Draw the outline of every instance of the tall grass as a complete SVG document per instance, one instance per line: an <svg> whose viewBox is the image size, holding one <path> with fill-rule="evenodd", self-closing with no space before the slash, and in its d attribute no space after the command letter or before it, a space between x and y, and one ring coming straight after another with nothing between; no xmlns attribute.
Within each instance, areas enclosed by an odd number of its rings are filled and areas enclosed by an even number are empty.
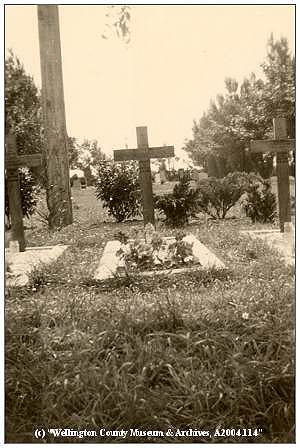
<svg viewBox="0 0 300 448"><path fill-rule="evenodd" d="M175 442L182 443L211 442L286 443L294 441L294 281L292 269L284 267L279 257L260 242L254 242L239 236L233 227L215 225L213 229L205 227L198 229L203 241L222 257L229 269L226 275L191 274L165 279L151 278L104 286L87 280L94 261L99 259L100 237L80 236L80 248L75 243L56 264L43 269L43 276L35 272L28 287L22 290L10 289L6 301L6 442L34 442L33 431L37 428L59 428L116 430L134 428L166 431L170 429L201 429L211 431L212 437L127 437L101 437L84 442ZM216 427L229 428L261 428L259 437L213 437ZM46 442L79 442L78 438L54 438L46 433Z"/></svg>

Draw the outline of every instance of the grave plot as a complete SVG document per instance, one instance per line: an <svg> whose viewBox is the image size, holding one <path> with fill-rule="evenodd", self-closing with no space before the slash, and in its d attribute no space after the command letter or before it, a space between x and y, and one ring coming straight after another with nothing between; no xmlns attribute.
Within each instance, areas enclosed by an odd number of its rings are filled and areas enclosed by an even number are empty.
<svg viewBox="0 0 300 448"><path fill-rule="evenodd" d="M116 240L109 241L106 245L98 266L94 275L94 280L105 280L120 276L125 276L131 273L142 276L150 276L156 274L172 274L188 272L194 270L225 269L226 267L224 263L192 234L188 234L181 239L175 237L165 237L161 239L160 244L156 244L154 239L151 243L144 243L143 240L130 240L123 242Z"/></svg>
<svg viewBox="0 0 300 448"><path fill-rule="evenodd" d="M248 235L252 238L256 239L260 239L267 243L271 248L277 250L284 261L286 265L295 265L295 237L293 225L291 223L290 227L289 232L282 233L279 229L259 230L244 230L239 233Z"/></svg>
<svg viewBox="0 0 300 448"><path fill-rule="evenodd" d="M46 264L53 262L67 249L68 245L58 245L54 246L29 247L23 252L14 252L6 248L5 259L9 270L6 274L6 287L16 287L25 286L29 280L29 275L32 270L40 265L41 263Z"/></svg>

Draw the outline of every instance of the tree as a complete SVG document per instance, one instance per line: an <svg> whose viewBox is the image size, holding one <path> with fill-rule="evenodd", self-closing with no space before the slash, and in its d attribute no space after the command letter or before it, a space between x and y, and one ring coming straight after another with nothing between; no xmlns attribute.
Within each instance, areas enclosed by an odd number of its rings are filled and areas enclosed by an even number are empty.
<svg viewBox="0 0 300 448"><path fill-rule="evenodd" d="M76 167L82 169L84 173L87 180L87 185L92 185L95 180L94 174L93 176L92 170L95 173L101 161L107 160L107 156L101 149L96 139L92 141L85 139L82 144L79 144L77 149L78 151L78 155L77 160Z"/></svg>
<svg viewBox="0 0 300 448"><path fill-rule="evenodd" d="M231 171L240 170L241 166L241 157L242 143L237 123L241 107L237 81L231 78L226 78L225 83L226 91L225 96L221 95L217 96L216 101L211 101L209 109L202 117L198 123L194 121L193 132L194 138L187 143L185 148L190 154L193 159L199 163L199 160L208 170L208 163L211 168L212 164L219 166L218 170L221 174L216 177L221 177Z"/></svg>
<svg viewBox="0 0 300 448"><path fill-rule="evenodd" d="M231 78L225 78L226 95L217 95L216 101L211 101L210 106L198 122L194 121L193 128L193 138L185 143L185 148L195 162L201 163L209 171L213 171L215 177L221 177L232 171L256 171L264 177L269 177L272 171L273 156L269 154L251 154L247 153L251 139L272 138L272 118L280 114L290 119L295 115L295 67L294 60L290 56L286 39L281 39L275 43L272 35L268 43L268 52L266 60L262 65L266 80L257 79L253 73L247 78L243 82L239 88L237 81ZM290 134L292 138L293 131L292 126Z"/></svg>
<svg viewBox="0 0 300 448"><path fill-rule="evenodd" d="M282 37L279 41L275 41L272 33L268 43L268 49L266 61L262 65L266 80L264 92L265 113L271 116L276 116L279 110L283 115L283 116L290 119L295 116L295 60L291 55L289 51L287 39Z"/></svg>
<svg viewBox="0 0 300 448"><path fill-rule="evenodd" d="M9 54L5 61L5 125L6 129L11 128L16 138L17 149L20 154L29 154L41 152L42 146L41 119L41 105L39 91L35 85L32 77L26 73L24 67L18 58L17 58L10 49Z"/></svg>

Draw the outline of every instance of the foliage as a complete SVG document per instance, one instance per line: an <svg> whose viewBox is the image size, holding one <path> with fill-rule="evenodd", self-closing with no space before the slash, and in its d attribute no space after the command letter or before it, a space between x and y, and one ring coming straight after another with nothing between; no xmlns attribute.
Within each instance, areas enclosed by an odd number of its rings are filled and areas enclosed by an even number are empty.
<svg viewBox="0 0 300 448"><path fill-rule="evenodd" d="M106 153L104 153L99 145L97 140L91 141L86 139L80 144L75 142L71 153L72 161L72 167L81 169L84 173L85 177L87 180L87 186L95 184L95 177L93 174L97 167L99 163L107 159Z"/></svg>
<svg viewBox="0 0 300 448"><path fill-rule="evenodd" d="M145 228L142 237L137 233L134 239L130 240L124 233L120 232L116 236L122 244L117 253L119 259L124 261L124 266L126 274L131 274L139 271L161 269L169 269L177 267L185 266L191 263L195 262L192 249L193 243L189 243L183 239L186 235L183 231L175 233L175 241L169 245L159 232L155 232L154 227L149 223Z"/></svg>
<svg viewBox="0 0 300 448"><path fill-rule="evenodd" d="M108 35L111 34L111 30L114 30L118 38L122 40L127 44L130 42L130 26L129 28L131 16L130 11L130 5L110 5L107 13L106 14L107 23L106 24L106 31L100 36L104 39L108 39Z"/></svg>
<svg viewBox="0 0 300 448"><path fill-rule="evenodd" d="M253 222L269 223L269 222L273 223L276 217L276 213L277 207L276 198L274 194L271 190L271 186L270 182L265 180L261 184L255 183L251 184L247 190L247 195L243 203L243 207L246 213L246 216L250 217Z"/></svg>
<svg viewBox="0 0 300 448"><path fill-rule="evenodd" d="M195 214L197 210L197 204L198 192L189 187L189 176L186 172L182 179L175 185L172 193L154 197L155 208L161 211L165 214L165 221L168 226L179 227L188 223L189 218Z"/></svg>
<svg viewBox="0 0 300 448"><path fill-rule="evenodd" d="M294 57L291 57L288 46L288 42L286 38L282 37L277 41L275 41L272 33L268 42L267 53L267 60L262 64L262 68L266 77L266 81L263 93L263 98L265 106L264 110L265 114L271 117L276 116L278 111L281 111L284 117L292 119L295 115L295 61Z"/></svg>
<svg viewBox="0 0 300 448"><path fill-rule="evenodd" d="M10 128L15 135L18 152L22 154L29 154L42 152L42 136L41 113L41 104L39 91L35 85L32 77L26 73L24 67L16 56L11 51L8 57L5 61L5 121L6 131Z"/></svg>
<svg viewBox="0 0 300 448"><path fill-rule="evenodd" d="M28 217L34 213L36 208L37 202L37 196L39 189L35 184L34 180L29 170L25 168L20 168L19 173L20 191L22 208L23 216ZM6 184L5 193L5 212L8 217L9 215L9 203L8 198L7 185Z"/></svg>
<svg viewBox="0 0 300 448"><path fill-rule="evenodd" d="M243 81L239 88L237 81L231 78L225 78L226 95L217 95L216 101L211 101L209 108L198 121L194 121L193 128L193 138L186 142L185 149L195 161L211 171L210 175L221 177L232 171L254 171L266 178L272 174L272 154L249 154L248 150L251 139L272 138L272 118L278 116L278 114L291 120L295 113L295 62L289 52L287 40L282 38L276 43L271 35L268 45L268 52L266 60L262 65L265 80L259 79L253 73Z"/></svg>
<svg viewBox="0 0 300 448"><path fill-rule="evenodd" d="M198 206L200 210L215 219L225 219L226 215L231 208L238 202L241 197L247 190L252 181L260 178L252 174L236 172L234 173L229 173L224 179L219 179L212 177L201 180L198 184Z"/></svg>
<svg viewBox="0 0 300 448"><path fill-rule="evenodd" d="M139 190L139 179L138 168L135 162L120 163L116 163L109 161L100 161L98 164L98 173L96 183L96 196L103 201L103 206L108 208L108 213L114 217L119 222L120 222L140 214L140 208L141 206L138 192Z"/></svg>

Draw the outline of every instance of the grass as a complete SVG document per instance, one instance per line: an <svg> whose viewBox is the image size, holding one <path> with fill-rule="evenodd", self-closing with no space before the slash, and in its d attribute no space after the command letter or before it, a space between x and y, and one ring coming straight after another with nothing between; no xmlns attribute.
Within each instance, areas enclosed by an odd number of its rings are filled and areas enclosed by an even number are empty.
<svg viewBox="0 0 300 448"><path fill-rule="evenodd" d="M105 243L118 230L127 231L133 223L114 224L96 208L87 211L88 190L78 193L74 224L58 232L49 233L45 228L34 228L27 234L31 245L65 243L71 246L55 263L33 272L29 286L21 289L9 288L6 300L6 442L21 443L35 441L32 434L36 428L58 428L119 430L133 428L158 431L195 429L210 430L212 436L171 437L112 437L84 438L83 442L147 442L160 443L233 442L294 443L294 271L284 266L279 257L261 242L252 241L239 234L239 229L252 227L247 220L235 219L212 223L204 220L186 227L223 260L230 271L222 272L194 273L170 277L131 278L102 284L91 280ZM261 428L259 437L214 437L214 429L219 428ZM46 432L46 442L79 442L76 438L55 437ZM165 235L170 232L162 226ZM142 222L134 222L138 228Z"/></svg>

